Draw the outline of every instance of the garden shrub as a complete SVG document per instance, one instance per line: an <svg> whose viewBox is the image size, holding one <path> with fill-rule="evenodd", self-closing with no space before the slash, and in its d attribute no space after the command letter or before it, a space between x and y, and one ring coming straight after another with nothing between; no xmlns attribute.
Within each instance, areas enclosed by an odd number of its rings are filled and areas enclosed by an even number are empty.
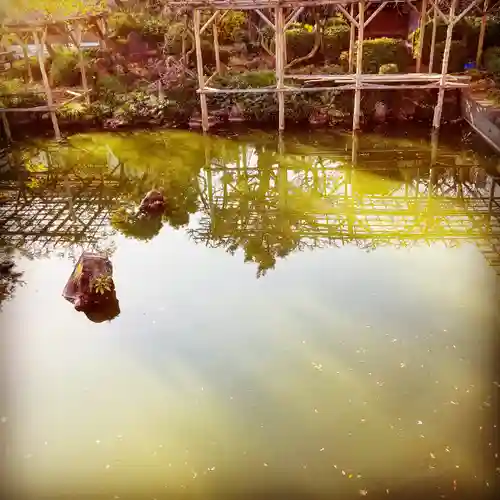
<svg viewBox="0 0 500 500"><path fill-rule="evenodd" d="M246 38L247 14L242 11L229 11L219 23L219 38L221 43L230 43L239 42L245 40Z"/></svg>
<svg viewBox="0 0 500 500"><path fill-rule="evenodd" d="M6 78L13 79L20 78L22 79L27 78L28 72L24 58L14 60L11 64L11 67L5 71ZM34 81L41 81L42 78L39 64L37 56L33 56L28 58L29 64ZM44 65L48 71L47 64Z"/></svg>
<svg viewBox="0 0 500 500"><path fill-rule="evenodd" d="M464 42L457 40L452 40L451 45L450 56L448 64L448 73L464 72L464 66L468 60L468 52L467 47ZM439 72L441 71L445 45L445 42L436 43L434 58L434 69Z"/></svg>
<svg viewBox="0 0 500 500"><path fill-rule="evenodd" d="M379 74L394 74L399 72L399 69L397 65L398 64L390 63L389 64L385 64L379 67Z"/></svg>
<svg viewBox="0 0 500 500"><path fill-rule="evenodd" d="M182 40L185 29L184 23L180 22L175 22L170 24L167 30L165 37L165 49L166 53L173 55L177 55L181 54L182 50ZM186 35L186 51L188 51L191 47L192 42L190 37Z"/></svg>
<svg viewBox="0 0 500 500"><path fill-rule="evenodd" d="M290 60L308 55L314 47L315 39L316 36L311 25L295 23L292 27L286 31L287 56Z"/></svg>
<svg viewBox="0 0 500 500"><path fill-rule="evenodd" d="M108 26L111 32L113 32L115 36L122 38L126 38L130 32L138 30L139 25L135 17L130 14L120 11L114 11L108 18Z"/></svg>
<svg viewBox="0 0 500 500"><path fill-rule="evenodd" d="M323 36L323 46L322 48L324 56L327 60L339 61L342 53L343 52L349 49L350 37L350 28L345 24L336 24L332 25L326 25Z"/></svg>
<svg viewBox="0 0 500 500"><path fill-rule="evenodd" d="M10 108L21 107L32 107L45 104L45 93L38 93L28 87L22 79L2 79L0 82L0 107Z"/></svg>
<svg viewBox="0 0 500 500"><path fill-rule="evenodd" d="M478 44L481 21L481 17L467 16L457 23L453 31L453 40L463 42L465 49L465 59L475 60ZM484 43L484 50L497 44L500 39L500 23L498 18L488 17ZM430 22L426 25L422 57L423 64L429 65L430 52L432 39L432 22ZM444 43L446 39L447 26L439 19L436 34L436 43ZM418 28L412 36L413 52L415 58L418 52L418 43L420 36L420 30Z"/></svg>
<svg viewBox="0 0 500 500"><path fill-rule="evenodd" d="M484 59L485 67L488 72L493 73L496 77L500 77L500 47L491 47L487 49L484 55Z"/></svg>
<svg viewBox="0 0 500 500"><path fill-rule="evenodd" d="M385 38L370 39L363 41L363 72L368 73L378 73L381 66L387 64L393 63L397 65L398 69L405 73L411 62L411 57L404 41L400 39Z"/></svg>
<svg viewBox="0 0 500 500"><path fill-rule="evenodd" d="M76 51L63 47L59 47L55 49L55 56L52 58L50 68L50 74L53 84L57 86L59 85L68 86L76 86L80 84L81 78L78 55Z"/></svg>

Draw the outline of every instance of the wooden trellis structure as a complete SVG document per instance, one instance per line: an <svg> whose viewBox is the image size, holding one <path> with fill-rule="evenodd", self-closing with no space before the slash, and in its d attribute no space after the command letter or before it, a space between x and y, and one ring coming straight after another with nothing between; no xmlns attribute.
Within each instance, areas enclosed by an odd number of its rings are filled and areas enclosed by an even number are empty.
<svg viewBox="0 0 500 500"><path fill-rule="evenodd" d="M109 237L112 232L109 226L110 216L120 198L120 194L126 180L123 170L123 165L118 164L105 174L83 177L70 171L64 172L50 169L42 172L31 172L27 178L14 179L0 182L0 190L9 198L0 204L0 243L20 249L23 253L33 257L73 249L103 251L109 250ZM28 181L35 181L36 187L27 186Z"/></svg>
<svg viewBox="0 0 500 500"><path fill-rule="evenodd" d="M60 130L56 113L57 109L79 99L83 98L88 105L90 101L90 93L82 48L82 37L87 30L93 29L99 36L101 49L106 47L107 25L107 12L83 16L77 16L28 22L19 22L9 21L2 24L3 37L10 35L19 43L23 50L27 71L31 78L31 69L28 58L26 37L31 38L34 44L42 78L44 93L46 97L46 104L34 107L22 108L0 108L0 114L6 137L11 140L10 126L7 117L7 113L30 113L37 112L50 114L56 140L61 138ZM82 92L68 92L56 100L50 84L45 65L45 47L49 30L55 31L71 41L78 54L82 85Z"/></svg>
<svg viewBox="0 0 500 500"><path fill-rule="evenodd" d="M320 156L298 157L311 166L300 169L295 161L291 166L280 165L278 160L271 162L270 185L271 192L254 204L246 198L243 213L236 215L241 208L238 198L238 174L244 178L250 189L262 173L255 155L243 151L237 163L229 166L212 159L203 171L204 214L199 223L190 233L194 240L216 247L232 244L232 235L236 233L238 238L263 237L270 231L264 219L279 220L280 214L293 215L293 208L287 202L288 185L315 190L323 195L321 211L299 212L291 230L299 237L298 249L354 244L366 248L388 245L405 246L438 242L451 246L461 243L474 243L492 266L500 273L500 179L489 176L470 160L461 165L453 155L438 154L436 135L431 148L398 150L401 165L400 172L408 172L407 178L387 193L366 193L357 189L355 173L363 171L374 172L387 170L387 150L360 151L361 160L359 164L339 168L337 163L343 159L348 166L351 155L348 150L328 151L328 155L335 157L335 162L325 162ZM222 220L223 234L216 227L218 219Z"/></svg>
<svg viewBox="0 0 500 500"><path fill-rule="evenodd" d="M415 89L438 88L438 98L434 113L433 126L436 130L440 127L445 91L449 89L459 89L468 85L469 78L448 75L448 67L454 26L467 15L479 9L483 17L477 54L478 62L482 55L487 12L497 7L500 2L493 0L469 0L464 7L458 0L183 0L165 2L172 7L190 8L193 12L194 29L202 125L204 131L209 131L209 116L206 95L213 94L276 93L278 101L278 127L281 132L285 127L285 94L301 92L320 92L328 90L354 90L353 132L360 128L361 95L362 90ZM275 33L275 58L276 88L225 89L208 86L220 69L220 64L216 64L216 72L206 80L202 55L201 36L213 23L214 46L218 62L218 36L217 23L227 10L254 10ZM307 7L335 6L350 24L349 75L311 75L299 77L285 74L286 64L286 30ZM416 63L416 73L400 75L372 75L362 73L364 29L389 4L407 4L419 14L422 33ZM436 41L436 29L439 18L448 26L441 73L433 73L433 63ZM421 73L423 46L426 22L433 20L431 48L431 62L428 73ZM295 80L310 84L329 82L330 86L309 86L286 84ZM202 25L202 11L213 11L211 17ZM367 17L368 6L376 6L375 10ZM355 47L356 71L353 72Z"/></svg>

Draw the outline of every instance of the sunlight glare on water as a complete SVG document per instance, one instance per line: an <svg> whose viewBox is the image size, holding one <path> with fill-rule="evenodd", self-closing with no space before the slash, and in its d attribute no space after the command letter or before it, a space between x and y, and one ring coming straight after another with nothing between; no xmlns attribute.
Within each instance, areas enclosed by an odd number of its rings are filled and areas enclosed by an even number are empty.
<svg viewBox="0 0 500 500"><path fill-rule="evenodd" d="M487 202L499 196L486 159L470 150L461 153L439 146L439 168L429 171L429 144L423 140L364 137L358 166L350 170L348 138L316 135L314 142L298 137L287 138L280 149L274 136L259 134L238 138L207 138L183 132L149 132L129 134L73 136L66 147L56 150L49 144L28 145L13 156L26 167L22 204L7 197L0 213L2 246L12 249L22 280L1 305L2 347L5 351L7 398L0 412L8 489L26 497L95 495L110 498L136 493L163 499L168 492L184 492L205 498L219 491L286 488L307 493L343 492L357 496L389 491L423 479L451 491L454 485L483 487L489 478L485 434L491 432L492 354L497 277L493 250L499 225ZM60 293L82 249L105 251L111 256L121 313L114 320L97 324L65 302ZM148 188L162 185L171 205L161 224L144 227L112 215L118 207L135 207ZM1 186L20 185L14 177ZM65 186L69 181L72 196L70 204ZM111 173L114 157L120 166Z"/></svg>

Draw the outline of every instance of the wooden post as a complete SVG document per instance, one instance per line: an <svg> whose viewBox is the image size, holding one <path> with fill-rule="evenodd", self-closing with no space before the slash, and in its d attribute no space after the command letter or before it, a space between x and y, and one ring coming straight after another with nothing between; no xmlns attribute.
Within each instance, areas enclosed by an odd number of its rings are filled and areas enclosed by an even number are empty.
<svg viewBox="0 0 500 500"><path fill-rule="evenodd" d="M12 142L12 136L10 126L7 117L6 112L1 112L1 117L6 137L6 138L8 142Z"/></svg>
<svg viewBox="0 0 500 500"><path fill-rule="evenodd" d="M438 22L437 15L438 17L436 5L434 3L433 8L433 20L432 35L430 52L429 61L429 73L430 75L433 71L434 57L437 32L437 20Z"/></svg>
<svg viewBox="0 0 500 500"><path fill-rule="evenodd" d="M87 105L90 105L90 97L87 78L85 64L84 56L81 48L81 44L83 32L83 29L80 23L77 23L75 30L75 37L74 41L78 55L81 75L82 81L82 85L85 95L85 101ZM67 29L71 31L71 26Z"/></svg>
<svg viewBox="0 0 500 500"><path fill-rule="evenodd" d="M425 31L427 12L427 0L422 0L419 28L419 42L417 58L416 65L416 72L419 73L421 72L421 66L422 56L424 44Z"/></svg>
<svg viewBox="0 0 500 500"><path fill-rule="evenodd" d="M437 103L434 113L433 126L436 130L440 127L442 111L444 100L446 77L448 70L448 65L450 54L453 30L455 14L457 4L457 0L451 0L450 9L448 19L448 26L442 65L440 84Z"/></svg>
<svg viewBox="0 0 500 500"><path fill-rule="evenodd" d="M215 57L216 66L216 70L219 75L221 74L221 67L220 54L219 41L218 24L219 16L217 12L217 15L214 20L213 23L213 37Z"/></svg>
<svg viewBox="0 0 500 500"><path fill-rule="evenodd" d="M198 80L199 88L202 93L200 93L200 100L202 124L202 129L206 133L209 129L207 100L206 95L203 91L205 86L204 79L204 74L202 54L200 29L201 15L201 11L198 9L194 9L194 27L195 41L197 65Z"/></svg>
<svg viewBox="0 0 500 500"><path fill-rule="evenodd" d="M363 51L364 26L365 6L365 0L359 0L359 16L358 21L359 25L358 32L357 50L356 71L356 78L354 102L353 127L353 131L359 130L360 126L361 95L361 77L362 73Z"/></svg>
<svg viewBox="0 0 500 500"><path fill-rule="evenodd" d="M354 70L353 67L354 51L356 28L353 22L351 20L350 25L350 36L349 53L348 74L352 74ZM353 3L351 4L350 13L351 17L354 18L354 5Z"/></svg>
<svg viewBox="0 0 500 500"><path fill-rule="evenodd" d="M33 37L38 57L39 64L42 78L47 99L47 103L50 109L49 113L50 113L56 139L57 140L61 140L61 135L56 114L51 90L48 77L46 71L44 61L44 52L43 48L45 44L46 34L46 28L40 41L37 31L33 31Z"/></svg>
<svg viewBox="0 0 500 500"><path fill-rule="evenodd" d="M33 82L33 76L29 58L27 43L23 40L23 36L15 34L14 37L18 42L22 49L24 62L27 72L28 82L31 83Z"/></svg>
<svg viewBox="0 0 500 500"><path fill-rule="evenodd" d="M284 15L282 6L275 9L275 65L278 95L279 119L278 127L279 131L283 131L285 127L284 93L282 90L284 86L284 46L283 42L284 36Z"/></svg>
<svg viewBox="0 0 500 500"><path fill-rule="evenodd" d="M476 59L476 67L479 67L481 64L485 35L486 31L487 15L487 11L489 7L489 0L485 0L483 6L483 13L481 23L479 38Z"/></svg>

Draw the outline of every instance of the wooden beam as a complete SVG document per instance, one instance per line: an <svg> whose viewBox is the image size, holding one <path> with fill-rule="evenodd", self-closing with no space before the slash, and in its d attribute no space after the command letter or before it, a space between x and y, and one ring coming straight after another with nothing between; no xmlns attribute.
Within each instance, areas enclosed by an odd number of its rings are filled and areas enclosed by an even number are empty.
<svg viewBox="0 0 500 500"><path fill-rule="evenodd" d="M420 13L416 7L411 0L405 0L408 5L419 15L420 15Z"/></svg>
<svg viewBox="0 0 500 500"><path fill-rule="evenodd" d="M420 73L421 71L422 54L423 52L425 33L426 20L427 6L427 0L422 0L422 4L421 8L419 28L419 41L417 57L416 64L416 73Z"/></svg>
<svg viewBox="0 0 500 500"><path fill-rule="evenodd" d="M78 55L80 69L82 81L82 85L85 95L85 101L87 105L90 105L90 93L89 91L87 77L83 52L81 49L81 45L83 33L83 29L81 24L78 21L76 24L74 36L74 41ZM72 36L72 29L69 24L68 29L69 34Z"/></svg>
<svg viewBox="0 0 500 500"><path fill-rule="evenodd" d="M352 16L350 14L345 8L343 5L339 4L335 4L336 9L340 11L345 17L359 29L359 24L357 20Z"/></svg>
<svg viewBox="0 0 500 500"><path fill-rule="evenodd" d="M5 133L6 138L8 142L12 142L12 136L10 126L5 112L1 112L1 118L3 125L3 126Z"/></svg>
<svg viewBox="0 0 500 500"><path fill-rule="evenodd" d="M354 23L350 23L350 34L349 53L348 72L353 74L354 68L354 51L356 32L356 28ZM354 3L352 3L350 9L350 14L354 19Z"/></svg>
<svg viewBox="0 0 500 500"><path fill-rule="evenodd" d="M353 127L353 131L359 130L360 126L361 96L361 77L362 73L363 51L364 28L365 6L365 0L360 0L358 4L359 8L359 22L357 46L356 78L355 82L356 86L354 100Z"/></svg>
<svg viewBox="0 0 500 500"><path fill-rule="evenodd" d="M277 90L280 91L284 86L284 38L285 34L284 29L284 13L282 7L277 7L275 11L275 17L276 21L275 34L276 56L275 55L276 65L275 71L276 69ZM278 92L278 128L280 132L284 130L285 126L285 117L284 94L283 92Z"/></svg>
<svg viewBox="0 0 500 500"><path fill-rule="evenodd" d="M275 26L268 18L265 14L263 14L261 10L257 9L255 9L256 13L263 19L266 24L274 30L275 30Z"/></svg>
<svg viewBox="0 0 500 500"><path fill-rule="evenodd" d="M433 125L434 129L438 129L440 127L444 98L446 78L446 75L448 71L448 64L450 55L455 15L457 4L457 0L451 0L449 15L450 22L448 24L447 33L443 58L441 75L440 86L437 103L434 112Z"/></svg>
<svg viewBox="0 0 500 500"><path fill-rule="evenodd" d="M219 12L220 11L216 11L208 20L203 26L200 30L200 34L201 36L204 32L216 18L218 16Z"/></svg>
<svg viewBox="0 0 500 500"><path fill-rule="evenodd" d="M289 27L298 17L303 11L304 9L304 7L299 7L301 8L296 9L289 17L285 23L285 32Z"/></svg>
<svg viewBox="0 0 500 500"><path fill-rule="evenodd" d="M457 16L453 22L456 24L462 20L470 11L484 1L485 0L472 0L472 3L467 7Z"/></svg>
<svg viewBox="0 0 500 500"><path fill-rule="evenodd" d="M214 48L216 67L216 73L221 74L221 70L220 49L219 44L218 21L218 12L216 12L216 18L214 19L213 26L213 36Z"/></svg>
<svg viewBox="0 0 500 500"><path fill-rule="evenodd" d="M432 6L433 12L433 20L432 35L430 52L429 61L429 69L428 71L430 75L433 71L434 60L435 50L437 31L437 15L436 6Z"/></svg>
<svg viewBox="0 0 500 500"><path fill-rule="evenodd" d="M447 16L440 10L437 4L437 0L429 0L429 1L434 8L435 8L437 13L442 19L445 23L445 24L449 24L449 20Z"/></svg>
<svg viewBox="0 0 500 500"><path fill-rule="evenodd" d="M47 33L47 29L45 29L40 40L38 32L33 30L33 37L38 57L39 64L46 95L48 107L51 108L50 113L56 139L57 140L61 140L61 135L57 118L54 108L52 93L47 73L45 67L43 48L46 40Z"/></svg>
<svg viewBox="0 0 500 500"><path fill-rule="evenodd" d="M486 31L487 17L487 13L489 6L489 0L485 0L483 6L483 10L479 37L478 44L476 59L476 67L479 67L481 64L483 50L484 44L484 40Z"/></svg>
<svg viewBox="0 0 500 500"><path fill-rule="evenodd" d="M201 43L201 34L200 30L201 18L201 12L199 9L195 9L193 14L194 28L196 53L197 67L199 89L203 90L205 85L204 78L204 71L202 54ZM200 93L200 100L202 124L202 128L205 133L209 130L208 113L208 109L206 96L204 93Z"/></svg>
<svg viewBox="0 0 500 500"><path fill-rule="evenodd" d="M366 28L375 18L384 8L389 2L387 1L383 1L373 13L367 20L365 23L364 27Z"/></svg>

